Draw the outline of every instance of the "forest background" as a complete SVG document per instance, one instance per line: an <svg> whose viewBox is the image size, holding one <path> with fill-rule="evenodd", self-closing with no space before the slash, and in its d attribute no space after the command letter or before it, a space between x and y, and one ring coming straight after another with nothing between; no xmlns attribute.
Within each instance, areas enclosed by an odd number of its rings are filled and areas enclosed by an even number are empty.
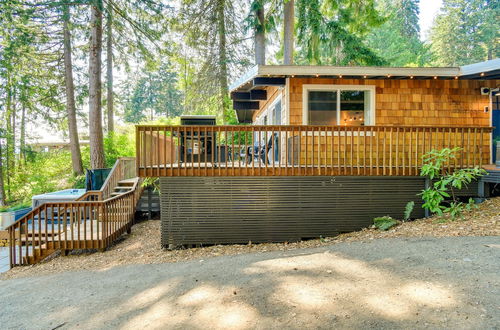
<svg viewBox="0 0 500 330"><path fill-rule="evenodd" d="M32 195L66 188L83 186L85 168L111 167L119 156L134 156L134 123L162 123L177 124L179 116L185 114L211 114L217 116L219 125L236 123L228 93L229 83L255 64L402 66L459 66L500 57L500 2L485 0L444 0L426 36L422 38L419 0L233 0L182 0L176 1L144 0L3 0L0 5L0 208L29 204ZM35 147L39 138L69 141L69 149L46 152Z"/></svg>

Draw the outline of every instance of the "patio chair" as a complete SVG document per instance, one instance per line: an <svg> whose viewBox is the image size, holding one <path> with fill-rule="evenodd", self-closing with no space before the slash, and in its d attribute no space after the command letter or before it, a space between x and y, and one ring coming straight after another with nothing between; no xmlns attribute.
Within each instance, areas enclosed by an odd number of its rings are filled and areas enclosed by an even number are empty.
<svg viewBox="0 0 500 330"><path fill-rule="evenodd" d="M255 145L246 149L246 154L242 153L241 156L246 157L248 165L253 161L261 161L267 164L271 164L271 159L275 158L272 155L274 154L273 141L274 138L274 146L278 146L278 134L274 133L268 140L267 144L263 145ZM269 156L270 149L273 150L273 153Z"/></svg>

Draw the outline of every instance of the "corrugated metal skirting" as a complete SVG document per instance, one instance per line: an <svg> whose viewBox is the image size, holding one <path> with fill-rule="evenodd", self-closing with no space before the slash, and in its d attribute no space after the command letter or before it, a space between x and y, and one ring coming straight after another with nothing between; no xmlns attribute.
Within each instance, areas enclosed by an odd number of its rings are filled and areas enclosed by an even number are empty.
<svg viewBox="0 0 500 330"><path fill-rule="evenodd" d="M401 218L407 202L412 200L416 203L413 216L418 218L424 216L420 198L416 196L424 187L424 179L419 177L343 177L160 177L161 196L162 245L204 244L295 241L301 239L335 235L341 232L353 231L370 225L374 217L386 215Z"/></svg>

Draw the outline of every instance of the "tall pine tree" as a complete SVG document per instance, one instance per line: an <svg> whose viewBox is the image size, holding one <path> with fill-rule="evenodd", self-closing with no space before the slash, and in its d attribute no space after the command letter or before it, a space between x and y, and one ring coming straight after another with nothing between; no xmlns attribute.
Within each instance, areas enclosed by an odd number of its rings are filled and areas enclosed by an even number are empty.
<svg viewBox="0 0 500 330"><path fill-rule="evenodd" d="M497 0L444 0L441 12L436 18L431 31L431 48L436 57L436 64L447 66L455 66L464 65L489 59L498 58L500 55L500 2Z"/></svg>
<svg viewBox="0 0 500 330"><path fill-rule="evenodd" d="M375 8L374 0L360 1L354 1L342 0L338 1L328 0L297 0L297 50L298 64L321 64L344 65L380 65L385 64L385 60L378 56L366 45L365 40L366 35L370 29L381 24L383 20Z"/></svg>
<svg viewBox="0 0 500 330"><path fill-rule="evenodd" d="M383 58L391 66L423 66L429 63L431 59L428 47L420 40L419 11L419 0L397 0L393 1L387 0L380 0L378 7L380 13L385 17L386 21L379 27L372 30L367 38L367 43L370 48L374 50L376 54Z"/></svg>

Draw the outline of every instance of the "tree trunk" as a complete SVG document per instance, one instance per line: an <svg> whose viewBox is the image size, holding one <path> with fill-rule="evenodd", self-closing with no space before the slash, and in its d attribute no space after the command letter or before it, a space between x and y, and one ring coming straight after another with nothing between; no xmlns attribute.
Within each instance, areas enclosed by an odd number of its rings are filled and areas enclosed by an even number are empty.
<svg viewBox="0 0 500 330"><path fill-rule="evenodd" d="M10 136L11 128L10 130L11 123L10 116L11 106L11 102L12 98L11 98L10 75L7 71L6 84L5 88L6 90L6 110L3 119L5 123L5 129L4 133L2 137L6 142L5 149L5 169L4 171L8 181L9 176L9 170L9 150ZM6 186L9 188L9 185Z"/></svg>
<svg viewBox="0 0 500 330"><path fill-rule="evenodd" d="M69 26L70 16L69 5L65 4L64 7L63 17L64 47L64 67L65 75L66 97L68 120L69 141L72 159L73 172L78 175L83 175L83 169L78 133L75 102L74 91L74 86L72 64L71 31L70 33Z"/></svg>
<svg viewBox="0 0 500 330"><path fill-rule="evenodd" d="M226 110L228 107L228 95L229 91L228 82L227 61L227 57L226 48L227 48L225 16L224 12L225 6L225 0L219 0L217 11L218 27L219 53L219 65L220 71L219 75L220 107L220 111L223 118L223 124L226 125L227 123L226 114Z"/></svg>
<svg viewBox="0 0 500 330"><path fill-rule="evenodd" d="M255 29L255 61L257 65L265 65L265 55L266 51L265 38L265 22L264 7L261 2L261 7L257 10L256 14L258 21L258 25Z"/></svg>
<svg viewBox="0 0 500 330"><path fill-rule="evenodd" d="M112 19L113 21L112 12L112 4L111 0L108 0L107 17L107 42L106 46L107 56L106 64L107 68L107 124L107 130L108 134L114 131L114 111L113 82L113 67L112 69L113 61L113 57L112 30Z"/></svg>
<svg viewBox="0 0 500 330"><path fill-rule="evenodd" d="M294 36L294 0L290 0L284 3L284 65L293 65Z"/></svg>
<svg viewBox="0 0 500 330"><path fill-rule="evenodd" d="M101 98L101 64L102 42L102 0L93 0L91 7L91 35L90 44L89 67L89 124L90 146L90 164L92 169L104 168L104 157L103 134L102 121Z"/></svg>
<svg viewBox="0 0 500 330"><path fill-rule="evenodd" d="M15 167L15 118L16 114L15 105L15 93L12 81L12 78L8 74L6 87L7 91L6 110L5 116L6 128L5 136L6 144L6 169L7 191L8 196L11 196L10 183L11 174Z"/></svg>
<svg viewBox="0 0 500 330"><path fill-rule="evenodd" d="M21 106L22 105L21 113L21 117L20 138L20 159L22 163L26 163L26 127L25 129L26 121L26 107L24 103L25 102L23 99Z"/></svg>
<svg viewBox="0 0 500 330"><path fill-rule="evenodd" d="M2 207L6 205L5 191L4 178L3 156L2 144L1 140L0 143L0 207ZM1 139L1 135L0 137Z"/></svg>

